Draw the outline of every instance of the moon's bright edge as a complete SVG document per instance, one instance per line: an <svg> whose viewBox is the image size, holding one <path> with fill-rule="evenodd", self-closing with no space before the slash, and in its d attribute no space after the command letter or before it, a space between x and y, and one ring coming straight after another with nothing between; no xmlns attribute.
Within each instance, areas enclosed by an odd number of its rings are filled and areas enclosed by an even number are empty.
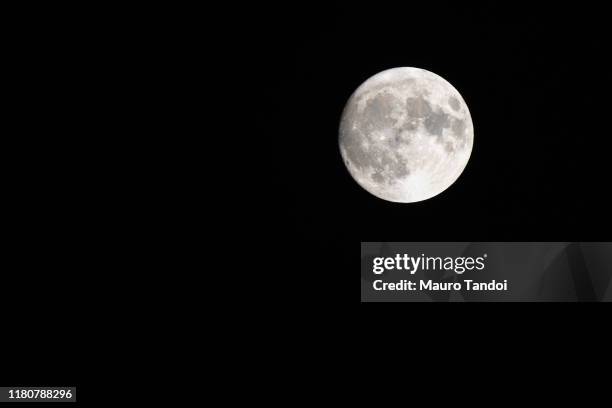
<svg viewBox="0 0 612 408"><path fill-rule="evenodd" d="M339 136L340 151L347 169L360 186L377 197L394 202L415 202L432 198L445 190L458 179L468 162L473 146L473 124L467 105L457 90L443 78L431 72L417 68L401 67L383 71L366 80L349 98L342 115Z"/></svg>

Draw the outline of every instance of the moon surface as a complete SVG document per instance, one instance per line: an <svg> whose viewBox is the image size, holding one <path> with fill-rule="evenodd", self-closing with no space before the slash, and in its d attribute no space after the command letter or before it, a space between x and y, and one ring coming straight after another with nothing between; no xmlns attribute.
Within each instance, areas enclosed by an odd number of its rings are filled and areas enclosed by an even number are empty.
<svg viewBox="0 0 612 408"><path fill-rule="evenodd" d="M454 183L462 173L470 157L473 145L473 124L467 105L457 90L440 76L423 69L408 67L401 67L383 71L366 80L349 98L342 115L339 134L340 151L347 169L359 185L375 196L388 201L406 203L422 201L438 195Z"/></svg>

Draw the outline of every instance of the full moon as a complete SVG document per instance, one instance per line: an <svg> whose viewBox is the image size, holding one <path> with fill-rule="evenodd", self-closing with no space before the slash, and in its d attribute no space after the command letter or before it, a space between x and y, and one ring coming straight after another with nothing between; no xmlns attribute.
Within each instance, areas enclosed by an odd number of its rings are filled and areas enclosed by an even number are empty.
<svg viewBox="0 0 612 408"><path fill-rule="evenodd" d="M341 155L350 174L360 186L375 196L388 201L406 203L422 201L436 196L452 185L461 175L470 157L473 145L473 124L467 105L457 90L442 77L423 69L408 67L401 67L383 71L366 80L350 97L344 109L340 123L339 142Z"/></svg>

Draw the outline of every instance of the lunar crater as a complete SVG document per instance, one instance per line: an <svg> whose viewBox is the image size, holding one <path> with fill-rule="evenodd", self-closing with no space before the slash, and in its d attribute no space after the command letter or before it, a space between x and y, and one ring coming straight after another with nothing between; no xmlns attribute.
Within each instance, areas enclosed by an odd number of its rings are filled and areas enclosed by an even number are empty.
<svg viewBox="0 0 612 408"><path fill-rule="evenodd" d="M450 96L448 100L450 106L454 111L458 111L459 110L461 106L459 101L458 100L458 99L453 96Z"/></svg>
<svg viewBox="0 0 612 408"><path fill-rule="evenodd" d="M437 136L442 136L443 130L450 127L450 123L449 115L439 109L439 110L434 111L428 115L424 122L425 127L429 133L429 134Z"/></svg>

